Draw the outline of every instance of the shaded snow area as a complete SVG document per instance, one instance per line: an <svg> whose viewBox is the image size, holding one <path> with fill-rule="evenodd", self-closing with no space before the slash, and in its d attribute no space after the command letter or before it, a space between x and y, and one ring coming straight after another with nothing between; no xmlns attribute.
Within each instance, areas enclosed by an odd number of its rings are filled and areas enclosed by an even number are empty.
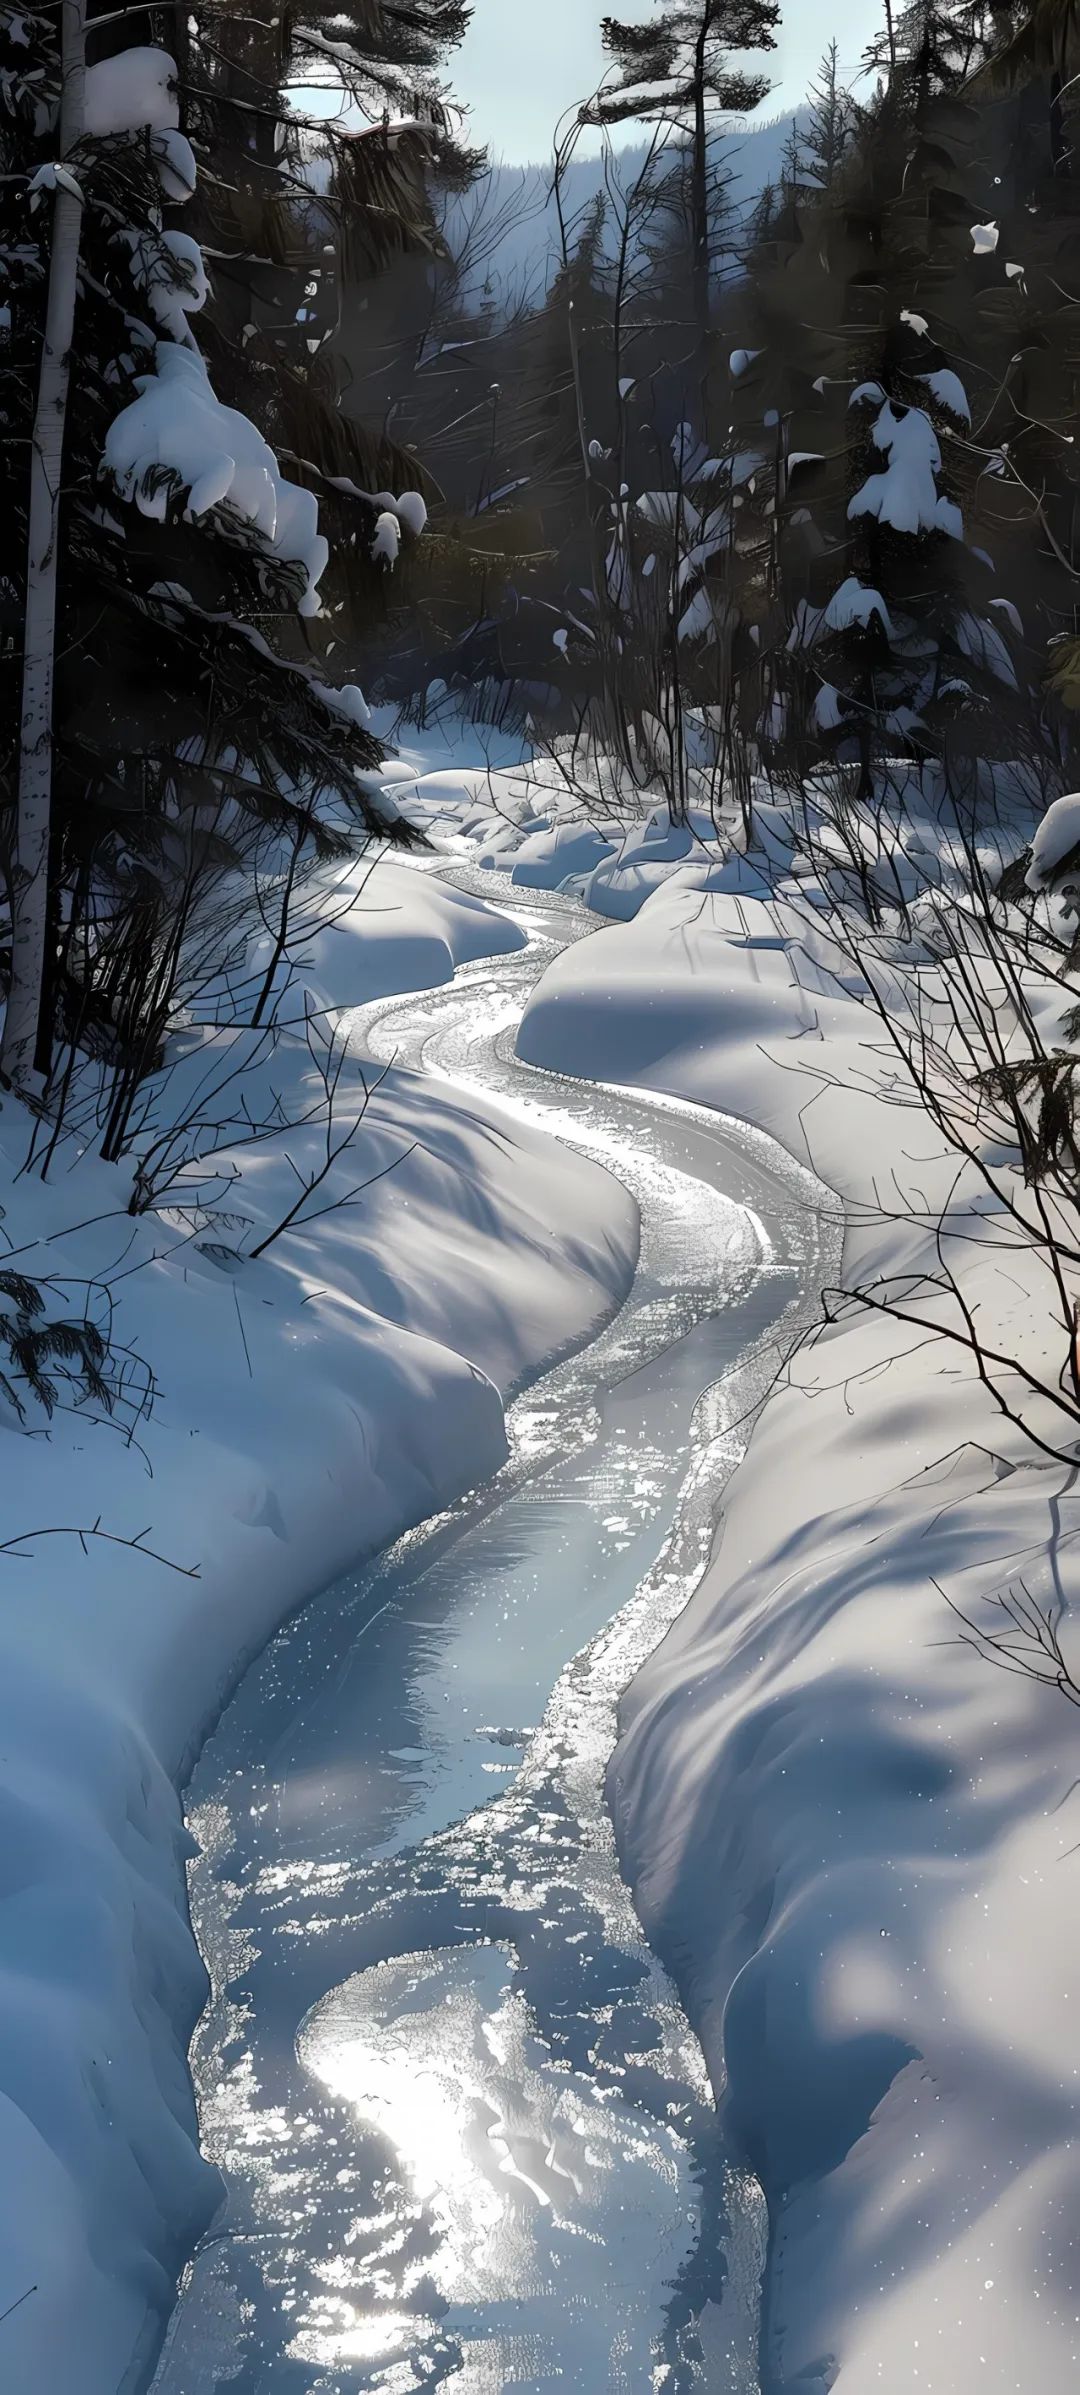
<svg viewBox="0 0 1080 2395"><path fill-rule="evenodd" d="M186 1917L179 1782L244 1664L293 1607L502 1463L506 1394L612 1314L633 1275L638 1223L632 1200L598 1167L479 1101L467 1109L435 1081L346 1052L333 1011L379 992L446 981L459 961L522 944L509 919L415 871L383 861L304 887L291 982L274 1029L238 1029L223 988L214 1020L178 1034L140 1104L132 1156L112 1167L62 1145L45 1185L22 1172L31 1123L9 1099L0 1111L4 1261L41 1284L50 1316L89 1313L107 1325L123 1385L109 1421L91 1401L58 1409L49 1425L24 1385L26 1436L9 1423L0 1554L0 1730L6 1858L0 1986L0 2159L4 2385L15 2395L106 2395L141 2384L173 2295L176 2268L215 2209L219 2184L199 2155L185 2049L205 1988ZM137 1165L153 1204L137 1216L127 1211ZM239 974L265 977L270 960L256 944Z"/></svg>
<svg viewBox="0 0 1080 2395"><path fill-rule="evenodd" d="M791 819L759 789L750 851L736 835L720 863L643 821L593 876L598 901L629 917L561 954L537 985L518 1036L525 1061L670 1091L761 1125L840 1196L846 1213L842 1288L890 1296L912 1321L850 1299L769 1395L728 1498L712 1562L682 1618L629 1689L609 1785L622 1858L648 1933L675 1976L735 2131L767 2194L771 2228L764 2306L763 2386L797 2393L1064 2395L1078 2375L1074 1890L1080 1829L1075 1710L1056 1689L992 1664L1035 1652L1022 1622L1055 1621L1067 1661L1080 1589L1080 1502L1068 1422L1015 1372L1057 1388L1070 1344L1008 1124L967 1116L968 1162L929 1114L901 1058L928 1025L932 1077L963 1113L980 1042L958 991L1028 1052L1014 981L965 929L963 858L935 797L908 782L884 831L803 803ZM496 776L459 808L466 837L520 858L539 870L534 787ZM997 831L978 851L988 876L1022 851L1032 825L998 793ZM1030 968L1023 989L1049 1048L1062 1038L1061 993ZM1048 819L1031 880L1075 844L1075 800ZM992 1359L984 1388L968 1348L944 1337L964 1302ZM881 912L873 930L860 908L876 874ZM1032 1435L1004 1417L995 1389Z"/></svg>
<svg viewBox="0 0 1080 2395"><path fill-rule="evenodd" d="M633 916L649 892L665 884L677 865L700 887L732 880L729 846L715 821L708 775L691 775L686 821L672 826L666 802L634 789L628 793L621 777L599 758L589 772L569 748L552 753L509 766L473 766L421 773L411 789L395 784L406 814L437 841L454 841L480 869L502 872L520 889L558 889L580 897L598 915L625 919Z"/></svg>

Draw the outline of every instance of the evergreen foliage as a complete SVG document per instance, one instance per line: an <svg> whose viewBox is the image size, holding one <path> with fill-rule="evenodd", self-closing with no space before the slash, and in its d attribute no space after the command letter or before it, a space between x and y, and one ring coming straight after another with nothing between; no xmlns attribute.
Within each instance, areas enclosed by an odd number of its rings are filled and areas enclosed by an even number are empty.
<svg viewBox="0 0 1080 2395"><path fill-rule="evenodd" d="M16 843L30 460L58 181L75 178L80 206L77 303L59 506L46 943L36 1056L38 1086L52 1105L77 1052L105 1065L104 1145L117 1153L136 1081L152 1064L195 970L206 970L214 911L231 921L251 871L279 872L297 855L340 853L359 837L408 837L370 792L379 753L359 691L333 687L322 658L350 654L403 538L422 527L423 505L393 496L422 478L414 466L343 419L319 293L324 277L341 294L405 247L434 245L428 175L433 157L466 174L432 70L464 17L454 0L422 0L408 11L365 7L344 69L382 111L371 138L329 137L334 156L326 196L312 192L313 133L283 109L282 87L320 31L208 10L186 17L184 59L125 42L127 25L88 26L87 121L74 150L55 168L61 71L58 11L0 10L0 243L6 304L0 324L0 482L8 537L0 579L0 861L12 905L25 885ZM260 332L257 318L292 300L279 343ZM390 113L409 101L400 135Z"/></svg>

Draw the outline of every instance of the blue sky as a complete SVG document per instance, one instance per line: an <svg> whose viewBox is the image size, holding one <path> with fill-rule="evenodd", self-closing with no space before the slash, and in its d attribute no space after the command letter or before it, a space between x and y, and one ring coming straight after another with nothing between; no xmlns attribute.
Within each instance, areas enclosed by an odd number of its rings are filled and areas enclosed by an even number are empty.
<svg viewBox="0 0 1080 2395"><path fill-rule="evenodd" d="M644 18L652 11L643 0L550 0L473 0L474 16L465 42L450 61L449 79L456 96L472 107L472 137L487 144L496 156L515 161L548 157L553 126L563 110L595 88L603 68L598 22L605 11ZM863 48L881 16L880 0L837 0L832 10L813 6L813 0L788 0L777 51L762 62L774 71L777 89L764 106L770 115L796 107L804 96L826 42L835 32L844 71L854 74Z"/></svg>

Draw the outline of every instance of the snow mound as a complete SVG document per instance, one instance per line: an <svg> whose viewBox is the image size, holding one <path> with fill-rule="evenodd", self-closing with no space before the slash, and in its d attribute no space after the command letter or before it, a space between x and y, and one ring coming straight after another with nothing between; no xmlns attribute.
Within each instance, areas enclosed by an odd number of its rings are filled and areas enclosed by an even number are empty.
<svg viewBox="0 0 1080 2395"><path fill-rule="evenodd" d="M926 1327L856 1307L797 1358L766 1400L747 1455L726 1493L721 1541L689 1606L627 1694L609 1788L621 1859L649 1934L675 1975L736 2138L766 2191L770 2225L761 2373L770 2386L863 2395L871 2386L952 2395L976 2378L989 2395L1068 2388L1076 2370L1069 2225L1080 2203L1071 2053L1076 1941L1062 1929L1061 1880L1075 1842L1075 1715L1052 1688L989 1668L947 1605L991 1626L1003 1588L1053 1614L1075 1664L1080 1585L1080 1507L1072 1464L1043 1462L995 1407L972 1362ZM978 1163L959 1175L956 1150L914 1100L876 1010L860 1003L815 897L791 822L762 806L751 864L769 872L769 902L680 888L680 866L635 916L556 959L532 994L518 1042L530 1062L667 1089L760 1125L842 1197L848 1219L838 1287L940 1271L939 1237L990 1348L1019 1359L1050 1388L1067 1361L1059 1300L1046 1264L1019 1236L1004 1240ZM904 792L904 888L947 880L958 866L926 791ZM1036 834L1035 887L1080 845L1080 795L1052 806ZM901 965L876 966L890 1021L903 1021L912 986ZM924 1006L935 1006L933 970L916 966Z"/></svg>
<svg viewBox="0 0 1080 2395"><path fill-rule="evenodd" d="M200 1001L200 1012L220 1022L249 1019L254 998L267 987L264 1013L280 1023L303 1020L305 1013L357 1007L380 995L438 987L451 979L457 967L489 955L512 954L526 945L522 929L480 899L383 855L374 862L363 859L305 889L296 907L286 955L277 959L275 933L265 929L252 939L242 963Z"/></svg>

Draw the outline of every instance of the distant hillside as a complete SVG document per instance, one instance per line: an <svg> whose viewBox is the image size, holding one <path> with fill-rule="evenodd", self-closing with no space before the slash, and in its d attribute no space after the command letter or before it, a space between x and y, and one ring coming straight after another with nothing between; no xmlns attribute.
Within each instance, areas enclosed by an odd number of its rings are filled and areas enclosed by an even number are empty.
<svg viewBox="0 0 1080 2395"><path fill-rule="evenodd" d="M469 254L467 289L474 299L487 283L498 310L507 312L525 296L538 298L546 287L558 256L558 224L552 199L550 166L495 163L465 200L453 202L446 224L447 240L455 255ZM732 174L732 198L737 206L746 211L766 184L779 178L783 149L797 116L786 115L760 124L733 129L724 151ZM571 225L581 225L604 182L604 159L598 156L576 159L566 173L563 205ZM645 157L645 141L618 153L620 179L629 185Z"/></svg>

